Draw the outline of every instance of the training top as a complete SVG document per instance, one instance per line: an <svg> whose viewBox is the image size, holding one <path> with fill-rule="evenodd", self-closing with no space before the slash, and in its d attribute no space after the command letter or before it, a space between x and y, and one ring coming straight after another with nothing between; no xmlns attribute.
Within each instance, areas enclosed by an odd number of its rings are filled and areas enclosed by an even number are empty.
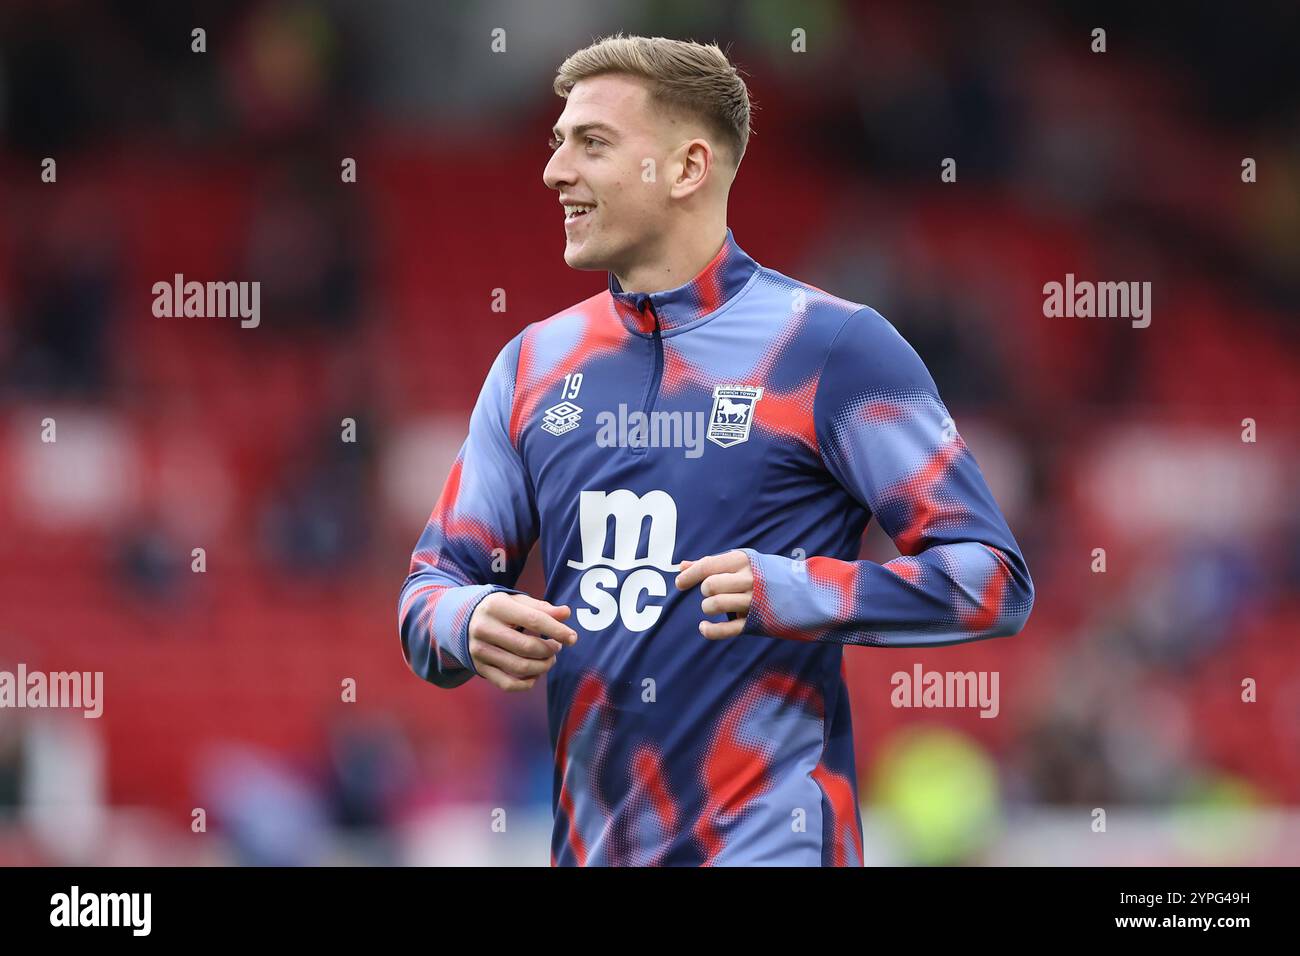
<svg viewBox="0 0 1300 956"><path fill-rule="evenodd" d="M761 266L738 246L729 228L720 251L691 282L660 293L624 292L611 272L606 290L520 331L498 354L483 384L462 446L416 548L399 599L399 628L404 658L417 675L441 688L455 688L478 676L468 652L468 623L476 604L493 591L512 592L533 543L540 541L547 601L572 607L576 644L564 647L546 678L549 735L554 754L552 865L863 865L862 836L843 646L934 646L1017 634L1034 604L1033 584L1020 549L922 360L889 321L873 310ZM742 635L721 641L703 638L700 588L676 590L680 562L741 548L751 560L754 594ZM901 555L883 564L857 559L864 530L873 515Z"/></svg>

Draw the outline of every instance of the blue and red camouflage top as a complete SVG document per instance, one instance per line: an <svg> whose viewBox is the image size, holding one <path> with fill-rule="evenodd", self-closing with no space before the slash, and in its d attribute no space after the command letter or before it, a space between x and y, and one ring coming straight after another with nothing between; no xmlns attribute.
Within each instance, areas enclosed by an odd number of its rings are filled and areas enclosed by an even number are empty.
<svg viewBox="0 0 1300 956"><path fill-rule="evenodd" d="M416 547L398 605L403 654L416 675L449 689L477 676L468 651L468 621L477 603L493 591L512 591L534 542L540 541L548 602L571 606L578 642L563 649L546 679L550 739L554 754L552 865L862 865L862 834L843 646L932 646L1016 634L1029 616L1035 594L1026 561L918 353L880 313L759 265L727 233L720 251L690 283L656 293L625 293L611 272L606 290L520 331L499 353L476 401L467 436ZM740 548L749 555L755 587L743 634L723 641L703 638L699 588L680 593L673 584L681 561ZM861 536L873 515L901 555L882 564L858 559Z"/></svg>

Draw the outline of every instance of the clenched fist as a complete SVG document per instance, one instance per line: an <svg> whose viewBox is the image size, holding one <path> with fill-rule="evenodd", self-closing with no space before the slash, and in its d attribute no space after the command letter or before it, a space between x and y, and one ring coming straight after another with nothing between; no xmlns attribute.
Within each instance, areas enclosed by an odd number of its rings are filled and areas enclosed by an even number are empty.
<svg viewBox="0 0 1300 956"><path fill-rule="evenodd" d="M577 633L562 623L572 614L568 605L558 606L521 594L494 592L478 603L471 617L469 625L469 654L478 673L495 686L505 691L524 691L532 688L538 678L553 666L562 647L576 643Z"/></svg>

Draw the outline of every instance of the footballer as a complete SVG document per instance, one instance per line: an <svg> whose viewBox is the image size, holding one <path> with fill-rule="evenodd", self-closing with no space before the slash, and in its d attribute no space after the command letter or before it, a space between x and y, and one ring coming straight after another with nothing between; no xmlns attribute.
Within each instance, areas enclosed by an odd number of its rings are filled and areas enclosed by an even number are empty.
<svg viewBox="0 0 1300 956"><path fill-rule="evenodd" d="M543 178L562 208L567 266L608 272L602 291L520 331L498 352L477 399L466 438L414 552L398 605L402 651L415 674L441 688L455 688L477 677L504 691L530 690L544 674L554 762L552 865L863 865L862 835L843 647L935 646L1017 634L1031 611L1035 591L1020 549L919 355L881 314L761 265L743 250L727 224L727 201L750 135L750 96L741 76L717 45L616 34L575 53L561 64L553 88L563 100ZM637 422L697 419L705 426L704 453L692 456L633 427L626 442L598 441L601 417L638 414ZM883 564L857 559L862 534L873 515L901 555ZM535 542L544 561L545 595L527 595L513 587Z"/></svg>

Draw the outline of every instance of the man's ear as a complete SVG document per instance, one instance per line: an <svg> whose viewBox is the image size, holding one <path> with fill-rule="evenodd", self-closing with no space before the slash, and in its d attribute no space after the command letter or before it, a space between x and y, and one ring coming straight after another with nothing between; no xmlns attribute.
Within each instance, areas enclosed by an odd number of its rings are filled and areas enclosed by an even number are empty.
<svg viewBox="0 0 1300 956"><path fill-rule="evenodd" d="M672 186L672 195L679 198L689 195L702 187L714 172L713 168L716 158L706 140L697 138L689 141L682 146L681 172Z"/></svg>

